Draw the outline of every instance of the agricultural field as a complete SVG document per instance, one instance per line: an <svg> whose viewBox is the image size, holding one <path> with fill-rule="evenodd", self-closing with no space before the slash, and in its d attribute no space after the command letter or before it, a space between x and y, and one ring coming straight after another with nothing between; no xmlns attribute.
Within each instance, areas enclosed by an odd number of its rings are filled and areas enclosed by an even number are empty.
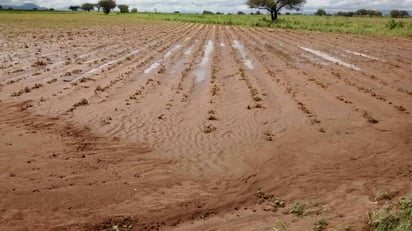
<svg viewBox="0 0 412 231"><path fill-rule="evenodd" d="M371 36L287 29L153 20L129 16L107 16L92 14L15 14L5 13L0 15L0 224L6 230L271 230L367 230L404 221L403 210L411 210L412 164L412 42L411 37ZM392 214L382 214L389 203L400 210Z"/></svg>

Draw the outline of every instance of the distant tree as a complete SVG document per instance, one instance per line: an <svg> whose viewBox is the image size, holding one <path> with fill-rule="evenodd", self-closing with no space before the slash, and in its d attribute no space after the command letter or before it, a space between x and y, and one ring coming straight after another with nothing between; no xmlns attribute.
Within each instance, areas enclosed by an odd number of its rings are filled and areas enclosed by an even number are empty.
<svg viewBox="0 0 412 231"><path fill-rule="evenodd" d="M9 7L8 10L13 10L13 8L11 7Z"/></svg>
<svg viewBox="0 0 412 231"><path fill-rule="evenodd" d="M93 10L95 6L95 4L89 3L84 3L84 5L83 3L81 7L82 9L82 10L90 12L90 10Z"/></svg>
<svg viewBox="0 0 412 231"><path fill-rule="evenodd" d="M225 13L221 12L217 11L219 12L216 12L217 15L223 15Z"/></svg>
<svg viewBox="0 0 412 231"><path fill-rule="evenodd" d="M256 11L255 15L256 14L257 15L261 15L261 12L260 11Z"/></svg>
<svg viewBox="0 0 412 231"><path fill-rule="evenodd" d="M215 14L213 12L206 10L205 10L201 13L204 14Z"/></svg>
<svg viewBox="0 0 412 231"><path fill-rule="evenodd" d="M0 9L1 11L2 7L0 4Z"/></svg>
<svg viewBox="0 0 412 231"><path fill-rule="evenodd" d="M98 3L98 4L103 10L103 11L105 14L109 14L111 10L115 8L116 6L116 2L113 0L100 0Z"/></svg>
<svg viewBox="0 0 412 231"><path fill-rule="evenodd" d="M32 8L32 11L38 11L38 8L34 7L36 8Z"/></svg>
<svg viewBox="0 0 412 231"><path fill-rule="evenodd" d="M392 10L390 13L391 17L394 18L399 18L400 16L400 11L398 10Z"/></svg>
<svg viewBox="0 0 412 231"><path fill-rule="evenodd" d="M138 12L137 8L134 8L130 11L133 13L137 13Z"/></svg>
<svg viewBox="0 0 412 231"><path fill-rule="evenodd" d="M56 9L52 8L47 9L50 11L54 11Z"/></svg>
<svg viewBox="0 0 412 231"><path fill-rule="evenodd" d="M360 16L364 16L368 15L368 10L364 9L360 9L356 11L355 14L355 15Z"/></svg>
<svg viewBox="0 0 412 231"><path fill-rule="evenodd" d="M402 10L400 12L399 10L400 16L401 18L406 17L410 16L409 15L408 11Z"/></svg>
<svg viewBox="0 0 412 231"><path fill-rule="evenodd" d="M276 20L279 13L281 9L285 8L289 10L300 10L301 6L305 3L306 3L306 0L247 0L247 5L251 8L263 9L268 11L271 15L271 18L272 22Z"/></svg>
<svg viewBox="0 0 412 231"><path fill-rule="evenodd" d="M240 15L244 15L246 14L242 11L238 11L237 14Z"/></svg>
<svg viewBox="0 0 412 231"><path fill-rule="evenodd" d="M129 6L128 5L120 4L122 5L118 5L118 9L119 8L121 13L128 13L129 11Z"/></svg>
<svg viewBox="0 0 412 231"><path fill-rule="evenodd" d="M73 11L78 11L78 9L82 8L79 6L69 6L69 9Z"/></svg>
<svg viewBox="0 0 412 231"><path fill-rule="evenodd" d="M323 16L327 15L326 11L323 9L318 9L315 14L315 15L319 16Z"/></svg>

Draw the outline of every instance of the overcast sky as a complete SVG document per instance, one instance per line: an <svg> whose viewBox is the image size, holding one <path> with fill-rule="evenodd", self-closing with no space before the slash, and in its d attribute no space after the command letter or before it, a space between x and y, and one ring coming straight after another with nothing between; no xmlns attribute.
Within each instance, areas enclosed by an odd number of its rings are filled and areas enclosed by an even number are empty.
<svg viewBox="0 0 412 231"><path fill-rule="evenodd" d="M230 12L236 12L240 10L248 10L248 8L245 4L246 0L194 0L117 0L117 4L128 4L131 8L136 7L140 11L154 11L155 7L158 11L167 12L179 11L184 12L200 12L204 10ZM387 10L393 9L412 10L412 0L307 0L307 2L304 6L304 10L311 10L319 8L341 10L354 10L362 8ZM80 5L86 2L96 2L99 0L15 0L0 0L0 5L21 5L28 2L31 2L43 7L54 8L59 8L71 5Z"/></svg>

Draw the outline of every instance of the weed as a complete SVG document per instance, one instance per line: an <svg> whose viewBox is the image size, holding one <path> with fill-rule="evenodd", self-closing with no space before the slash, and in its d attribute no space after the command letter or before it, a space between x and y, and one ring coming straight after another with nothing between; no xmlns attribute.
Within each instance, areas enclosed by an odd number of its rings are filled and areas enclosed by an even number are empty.
<svg viewBox="0 0 412 231"><path fill-rule="evenodd" d="M204 134L205 133L211 133L217 130L217 128L211 125L209 125L207 126L203 129Z"/></svg>
<svg viewBox="0 0 412 231"><path fill-rule="evenodd" d="M326 229L328 225L328 222L326 220L322 219L316 222L315 223L314 231L322 231Z"/></svg>
<svg viewBox="0 0 412 231"><path fill-rule="evenodd" d="M57 81L57 80L58 79L54 78L51 80L47 81L47 84L51 84Z"/></svg>
<svg viewBox="0 0 412 231"><path fill-rule="evenodd" d="M412 230L412 194L407 196L399 199L396 204L387 204L382 208L378 211L369 214L369 224L374 231L385 231L389 230L400 231L405 231Z"/></svg>
<svg viewBox="0 0 412 231"><path fill-rule="evenodd" d="M32 67L36 67L45 66L47 65L47 62L43 60L37 60L32 66Z"/></svg>
<svg viewBox="0 0 412 231"><path fill-rule="evenodd" d="M306 205L302 202L297 201L297 202L294 203L292 208L290 212L291 213L296 215L297 216L303 216L305 212Z"/></svg>
<svg viewBox="0 0 412 231"><path fill-rule="evenodd" d="M31 88L33 89L37 89L43 87L43 84L39 83L37 83Z"/></svg>
<svg viewBox="0 0 412 231"><path fill-rule="evenodd" d="M81 106L85 106L89 104L89 101L85 98L82 99L77 103L72 106L75 108Z"/></svg>

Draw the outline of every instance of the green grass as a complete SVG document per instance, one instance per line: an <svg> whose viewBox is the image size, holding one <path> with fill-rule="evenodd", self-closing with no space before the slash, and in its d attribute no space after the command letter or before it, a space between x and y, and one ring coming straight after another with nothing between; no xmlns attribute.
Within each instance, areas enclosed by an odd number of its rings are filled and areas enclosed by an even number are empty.
<svg viewBox="0 0 412 231"><path fill-rule="evenodd" d="M275 23L271 23L269 15L213 15L191 14L157 14L149 13L143 14L140 13L136 14L132 14L120 15L124 17L135 17L143 19L190 22L210 24L237 25L265 27L281 28L286 29L296 29L318 31L348 33L352 34L373 35L397 36L408 37L412 37L412 18L394 19L386 17L377 18L359 17L350 17L327 16L324 17L308 15L281 15Z"/></svg>
<svg viewBox="0 0 412 231"><path fill-rule="evenodd" d="M370 214L369 219L369 223L372 227L372 230L377 231L408 231L412 230L412 194L402 198L400 198L396 204L388 204L378 211Z"/></svg>
<svg viewBox="0 0 412 231"><path fill-rule="evenodd" d="M9 25L17 26L22 25L31 25L34 27L58 27L76 25L92 26L92 25L115 24L134 25L137 23L152 23L155 21L170 21L187 22L209 24L236 25L292 29L343 33L367 35L391 36L404 37L412 37L412 18L394 19L387 17L347 17L329 16L293 15L281 15L275 23L271 23L269 15L214 15L192 14L154 13L135 13L121 14L114 12L107 16L102 13L94 12L77 12L39 11L35 12L31 11L0 11L0 28L5 23Z"/></svg>

